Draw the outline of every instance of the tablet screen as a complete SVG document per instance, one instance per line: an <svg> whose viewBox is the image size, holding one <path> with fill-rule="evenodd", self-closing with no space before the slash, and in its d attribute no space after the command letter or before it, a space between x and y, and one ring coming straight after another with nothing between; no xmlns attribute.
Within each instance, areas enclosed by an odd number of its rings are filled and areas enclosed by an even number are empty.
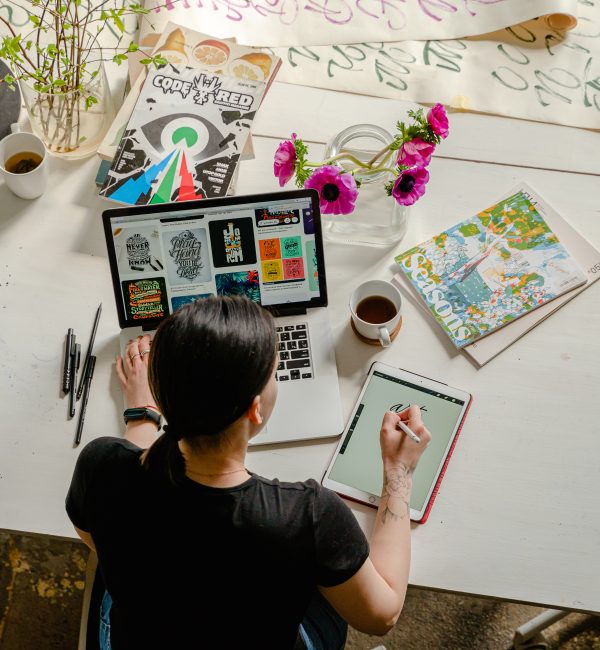
<svg viewBox="0 0 600 650"><path fill-rule="evenodd" d="M379 434L384 413L389 410L400 412L412 404L420 405L424 424L432 434L432 440L421 458L413 476L413 486L410 505L412 509L421 511L432 488L464 406L464 401L448 395L374 370L329 474L331 480L374 495L381 495L383 483L383 468L380 449Z"/></svg>

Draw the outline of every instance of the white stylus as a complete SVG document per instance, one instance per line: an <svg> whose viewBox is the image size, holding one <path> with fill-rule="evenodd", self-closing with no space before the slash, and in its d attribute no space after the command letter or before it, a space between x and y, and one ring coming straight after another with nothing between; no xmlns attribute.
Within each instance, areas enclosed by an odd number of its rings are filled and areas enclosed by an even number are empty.
<svg viewBox="0 0 600 650"><path fill-rule="evenodd" d="M398 420L396 426L400 429L415 442L420 444L421 440L402 420Z"/></svg>

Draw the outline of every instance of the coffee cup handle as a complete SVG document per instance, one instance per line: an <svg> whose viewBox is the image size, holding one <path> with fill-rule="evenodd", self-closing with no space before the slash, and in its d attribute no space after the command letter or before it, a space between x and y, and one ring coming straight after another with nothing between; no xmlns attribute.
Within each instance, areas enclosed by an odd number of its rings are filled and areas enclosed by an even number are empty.
<svg viewBox="0 0 600 650"><path fill-rule="evenodd" d="M378 337L380 342L383 347L388 347L391 343L391 339L388 331L386 327L380 327L379 330L379 335Z"/></svg>

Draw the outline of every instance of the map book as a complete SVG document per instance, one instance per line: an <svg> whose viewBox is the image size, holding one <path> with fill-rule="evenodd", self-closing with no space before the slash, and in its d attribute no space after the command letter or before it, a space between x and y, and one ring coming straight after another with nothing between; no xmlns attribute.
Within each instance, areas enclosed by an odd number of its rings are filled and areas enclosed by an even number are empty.
<svg viewBox="0 0 600 650"><path fill-rule="evenodd" d="M520 189L472 217L395 257L405 277L455 346L462 349L529 314L587 282L588 278L544 217L543 201L535 192L523 184Z"/></svg>
<svg viewBox="0 0 600 650"><path fill-rule="evenodd" d="M213 197L225 196L249 133L251 124L266 87L264 82L226 76L192 68L167 64L149 72L124 133L105 181L100 191L101 196L126 204L139 205Z"/></svg>

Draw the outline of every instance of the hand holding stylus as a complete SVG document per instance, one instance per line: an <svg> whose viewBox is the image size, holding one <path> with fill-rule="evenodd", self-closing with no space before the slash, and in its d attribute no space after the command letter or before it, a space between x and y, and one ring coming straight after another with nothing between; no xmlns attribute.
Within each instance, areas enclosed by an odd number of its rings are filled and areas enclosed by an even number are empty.
<svg viewBox="0 0 600 650"><path fill-rule="evenodd" d="M380 441L383 461L385 466L404 464L412 471L416 467L421 456L431 439L431 434L424 425L419 407L414 404L400 413L389 411L384 414L380 435Z"/></svg>

